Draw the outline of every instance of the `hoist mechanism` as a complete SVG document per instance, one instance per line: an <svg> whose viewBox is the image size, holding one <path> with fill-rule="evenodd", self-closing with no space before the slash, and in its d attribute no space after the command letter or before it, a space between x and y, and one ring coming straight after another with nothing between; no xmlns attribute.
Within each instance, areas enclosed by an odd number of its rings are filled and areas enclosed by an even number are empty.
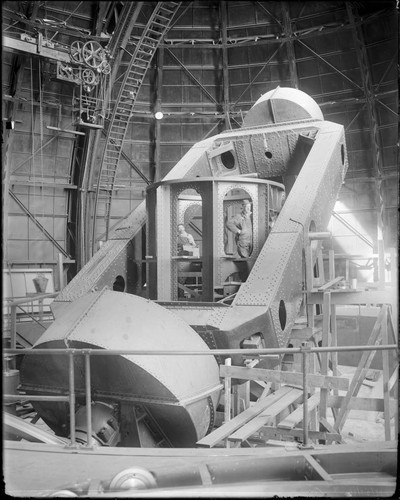
<svg viewBox="0 0 400 500"><path fill-rule="evenodd" d="M123 220L90 261L64 289L52 304L55 321L35 344L33 349L88 348L98 351L204 351L204 355L121 354L93 355L91 361L91 391L96 420L93 429L103 433L94 438L99 445L140 446L193 446L213 428L221 390L218 365L225 359L213 355L213 349L239 349L247 347L286 347L296 319L304 312L306 268L315 262L320 242L313 241L312 234L325 231L348 167L343 126L324 120L320 109L313 99L299 90L279 87L261 97L248 112L241 128L224 132L196 143L161 181L148 186L145 201ZM42 354L23 358L20 383L27 394L63 394L68 390L69 366L66 357ZM67 407L62 403L32 401L33 406L46 423L59 435L67 435L69 427ZM85 393L84 358L75 360L75 384L80 426L84 421ZM264 358L258 367L275 368L280 360ZM231 356L233 365L244 365L244 357L238 354ZM84 440L85 430L81 427L78 435ZM132 428L138 437L132 444ZM146 227L146 245L142 244Z"/></svg>

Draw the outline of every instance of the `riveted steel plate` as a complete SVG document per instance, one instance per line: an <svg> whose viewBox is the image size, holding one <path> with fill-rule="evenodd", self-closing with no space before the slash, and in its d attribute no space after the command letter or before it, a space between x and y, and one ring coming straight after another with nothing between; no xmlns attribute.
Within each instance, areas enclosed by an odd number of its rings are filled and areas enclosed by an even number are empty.
<svg viewBox="0 0 400 500"><path fill-rule="evenodd" d="M143 350L200 350L209 351L208 347L195 331L178 316L153 302L133 295L104 290L86 296L68 305L68 311L54 322L33 348L90 347L94 349ZM170 414L171 419L167 422L162 410L155 409L151 412L159 418L159 424L167 434L176 435L182 432L182 438L175 437L175 442L183 444L185 431L190 440L197 439L208 430L210 418L208 395L216 403L218 397L219 371L215 357L211 356L112 355L91 357L92 390L133 399L139 396L160 405L165 397L167 402L193 399L203 393L203 398L184 410L180 407L175 416ZM68 387L68 361L66 357L49 355L28 356L21 369L21 381L30 385ZM76 389L84 389L83 358L76 362Z"/></svg>

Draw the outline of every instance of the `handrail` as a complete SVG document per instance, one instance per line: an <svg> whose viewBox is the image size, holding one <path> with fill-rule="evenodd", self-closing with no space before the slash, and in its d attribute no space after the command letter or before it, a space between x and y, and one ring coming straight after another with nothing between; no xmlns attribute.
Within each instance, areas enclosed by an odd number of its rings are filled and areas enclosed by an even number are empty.
<svg viewBox="0 0 400 500"><path fill-rule="evenodd" d="M16 348L16 339L17 335L16 331L17 317L17 308L18 308L30 317L41 326L45 329L45 326L34 318L33 316L22 308L21 305L28 304L32 304L37 301L39 309L39 320L43 320L43 300L50 298L55 298L60 292L52 292L52 293L33 295L29 297L25 297L20 299L6 298L4 300L6 302L3 306L7 308L7 314L3 316L9 316L10 326L10 342L11 348Z"/></svg>
<svg viewBox="0 0 400 500"><path fill-rule="evenodd" d="M29 297L24 297L20 299L6 298L2 300L6 301L10 302L5 305L9 307L21 305L32 302L37 301L43 300L43 299L56 297L59 293L60 292L55 292L51 293L36 295Z"/></svg>
<svg viewBox="0 0 400 500"><path fill-rule="evenodd" d="M101 349L86 348L44 349L3 349L3 353L7 355L28 355L53 354L57 355L68 354L87 355L85 354L102 356L113 355L208 355L234 355L241 354L247 357L261 357L273 354L284 354L303 353L302 347L294 348L274 348L252 349L221 349L199 350L132 350L110 349L105 350ZM316 347L310 348L309 352L313 353L324 352L359 351L387 350L394 349L398 349L398 344L389 344L385 345L372 345Z"/></svg>
<svg viewBox="0 0 400 500"><path fill-rule="evenodd" d="M47 401L68 401L70 416L70 443L67 447L75 447L75 405L76 401L74 371L74 356L79 355L85 356L85 390L87 417L87 439L86 448L92 448L91 387L90 356L125 355L208 355L224 355L229 356L241 354L247 358L256 358L279 354L302 353L303 381L303 447L308 447L308 418L307 399L308 395L307 368L307 357L310 353L327 352L356 351L398 350L398 344L388 344L386 345L372 345L317 347L281 348L247 349L223 349L201 350L120 350L84 349L69 348L61 349L3 349L3 357L22 355L69 355L69 396L31 396L26 394L14 395L3 394L3 400L14 401L18 400Z"/></svg>

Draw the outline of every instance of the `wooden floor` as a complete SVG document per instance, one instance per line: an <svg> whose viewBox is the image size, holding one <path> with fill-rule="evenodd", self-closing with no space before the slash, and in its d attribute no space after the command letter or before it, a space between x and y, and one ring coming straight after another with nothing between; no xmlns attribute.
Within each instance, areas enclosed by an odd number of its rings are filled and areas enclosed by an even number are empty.
<svg viewBox="0 0 400 500"><path fill-rule="evenodd" d="M103 481L110 480L118 473L127 468L137 466L152 471L170 491L175 488L174 496L178 496L184 484L195 492L200 486L203 496L213 491L212 496L227 494L227 485L238 481L237 487L228 496L243 496L245 487L256 496L272 496L273 492L289 494L293 488L302 496L315 495L315 488L320 487L319 491L329 491L337 496L345 491L355 496L365 496L366 489L371 493L377 493L381 496L392 496L396 486L397 442L370 443L354 445L319 446L309 450L296 449L292 445L286 449L270 447L257 448L177 449L103 448L95 450L16 441L3 441L3 470L6 492L9 496L22 497L32 497L43 496L77 483L83 483L95 479ZM202 468L207 471L208 476L201 472ZM197 474L200 479L191 481Z"/></svg>

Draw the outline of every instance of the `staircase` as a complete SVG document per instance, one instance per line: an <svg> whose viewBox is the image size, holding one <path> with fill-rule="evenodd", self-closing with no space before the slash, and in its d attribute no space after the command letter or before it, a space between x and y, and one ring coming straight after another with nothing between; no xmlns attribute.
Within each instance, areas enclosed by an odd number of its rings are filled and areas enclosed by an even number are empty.
<svg viewBox="0 0 400 500"><path fill-rule="evenodd" d="M153 57L175 14L180 6L180 2L158 2L136 46L128 67L113 111L106 138L106 144L100 168L96 192L95 213L105 217L105 235L108 240L112 196L118 164L122 151L123 142L128 128L130 117L136 101L137 96Z"/></svg>

